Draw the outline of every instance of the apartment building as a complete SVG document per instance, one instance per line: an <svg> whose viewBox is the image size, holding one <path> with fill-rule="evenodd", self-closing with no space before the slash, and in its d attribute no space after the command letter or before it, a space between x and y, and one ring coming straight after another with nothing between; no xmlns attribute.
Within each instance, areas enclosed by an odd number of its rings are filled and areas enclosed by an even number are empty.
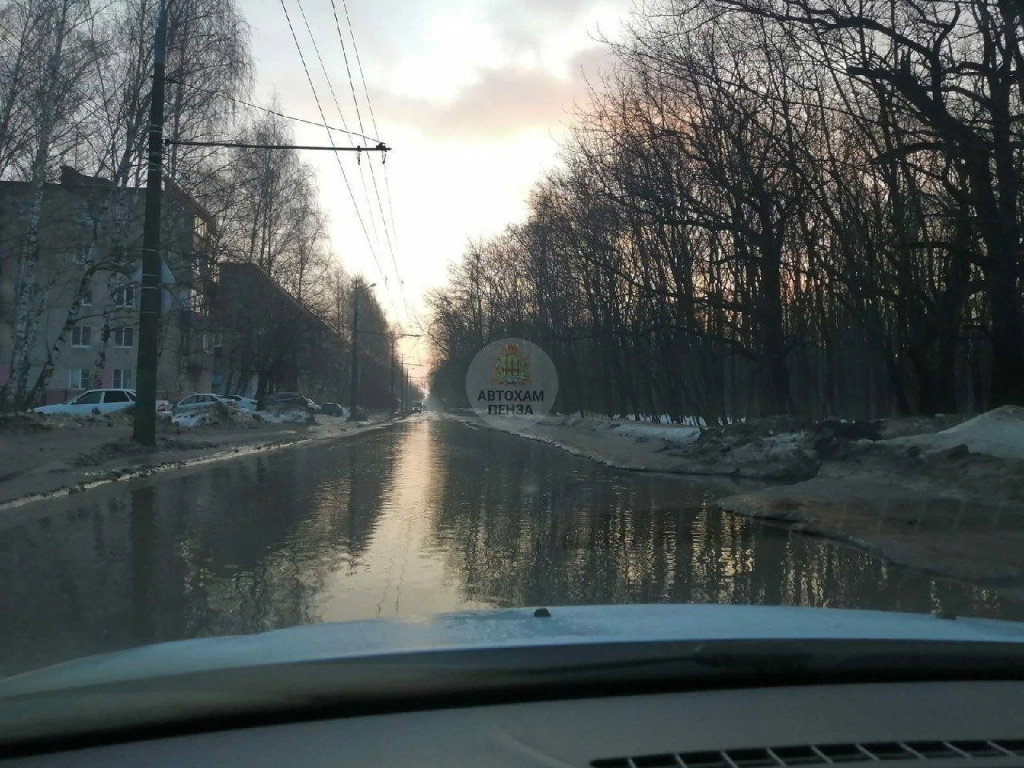
<svg viewBox="0 0 1024 768"><path fill-rule="evenodd" d="M145 189L115 187L106 180L85 176L65 166L59 184L44 185L39 231L39 256L34 272L29 316L35 324L34 340L29 347L28 390L37 390L36 402L61 402L92 386L134 388L138 337L139 288ZM157 396L172 400L184 392L210 389L214 347L206 296L214 277L208 235L213 224L210 215L170 182L165 186L162 221L161 309L162 313ZM0 387L9 381L13 364L20 259L33 217L34 200L29 183L0 182Z"/></svg>

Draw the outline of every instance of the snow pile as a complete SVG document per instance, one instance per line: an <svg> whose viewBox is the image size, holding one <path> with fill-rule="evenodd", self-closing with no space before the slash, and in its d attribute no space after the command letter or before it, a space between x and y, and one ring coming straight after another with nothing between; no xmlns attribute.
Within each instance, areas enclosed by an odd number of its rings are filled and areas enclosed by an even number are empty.
<svg viewBox="0 0 1024 768"><path fill-rule="evenodd" d="M220 426L224 427L239 426L254 426L255 415L247 411L240 411L235 408L219 404L210 407L174 414L171 418L171 423L175 426L183 428L194 428L202 426Z"/></svg>
<svg viewBox="0 0 1024 768"><path fill-rule="evenodd" d="M192 411L173 415L171 421L173 425L184 428L193 428L206 424L208 419L208 414L204 411Z"/></svg>
<svg viewBox="0 0 1024 768"><path fill-rule="evenodd" d="M256 412L254 416L268 423L314 423L315 420L312 414L304 410L290 409L292 410L269 410Z"/></svg>
<svg viewBox="0 0 1024 768"><path fill-rule="evenodd" d="M939 432L892 439L884 442L918 447L927 452L950 449L959 445L966 445L971 452L985 454L1003 458L1024 460L1024 406L1003 406Z"/></svg>
<svg viewBox="0 0 1024 768"><path fill-rule="evenodd" d="M701 431L700 427L678 424L674 425L658 426L647 423L628 422L620 425L615 428L616 435L633 438L640 442L644 442L648 440L663 440L677 444L684 444L692 442L699 438Z"/></svg>

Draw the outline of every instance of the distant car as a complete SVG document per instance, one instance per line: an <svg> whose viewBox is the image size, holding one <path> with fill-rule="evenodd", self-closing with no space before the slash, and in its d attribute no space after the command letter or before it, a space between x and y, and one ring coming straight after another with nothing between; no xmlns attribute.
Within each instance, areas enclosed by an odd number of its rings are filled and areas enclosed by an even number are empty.
<svg viewBox="0 0 1024 768"><path fill-rule="evenodd" d="M422 402L415 402L411 404L411 413L418 413L422 412Z"/></svg>
<svg viewBox="0 0 1024 768"><path fill-rule="evenodd" d="M85 392L65 404L55 404L38 407L33 410L37 413L47 414L86 415L96 413L105 414L115 412L133 406L137 397L133 390L123 389L93 389Z"/></svg>
<svg viewBox="0 0 1024 768"><path fill-rule="evenodd" d="M326 402L320 405L322 411L325 415L339 417L348 417L348 410L339 404L332 402Z"/></svg>
<svg viewBox="0 0 1024 768"><path fill-rule="evenodd" d="M223 395L222 397L234 401L239 409L250 411L256 411L257 403L255 399L238 395L230 394L232 395Z"/></svg>
<svg viewBox="0 0 1024 768"><path fill-rule="evenodd" d="M195 393L184 398L174 405L173 412L175 415L183 413L187 413L207 409L219 404L232 408L238 407L235 401L213 393Z"/></svg>
<svg viewBox="0 0 1024 768"><path fill-rule="evenodd" d="M268 396L265 401L267 406L284 407L296 407L303 408L312 412L321 412L321 407L311 400L300 393L290 392L282 392Z"/></svg>

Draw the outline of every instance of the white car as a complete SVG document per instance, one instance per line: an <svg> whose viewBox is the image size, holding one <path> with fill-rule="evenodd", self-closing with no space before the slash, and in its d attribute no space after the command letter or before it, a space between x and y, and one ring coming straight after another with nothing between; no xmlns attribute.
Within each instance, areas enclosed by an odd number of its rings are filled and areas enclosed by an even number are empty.
<svg viewBox="0 0 1024 768"><path fill-rule="evenodd" d="M187 413L195 411L202 410L221 404L232 408L237 407L235 401L226 397L212 393L195 393L184 398L174 405L173 410L173 414Z"/></svg>
<svg viewBox="0 0 1024 768"><path fill-rule="evenodd" d="M256 400L252 398L231 394L233 395L223 395L222 397L234 401L240 410L255 411L257 404Z"/></svg>
<svg viewBox="0 0 1024 768"><path fill-rule="evenodd" d="M44 414L87 415L96 413L106 414L125 409L134 405L136 398L136 391L125 389L91 389L64 404L55 404L38 407L33 410L37 413Z"/></svg>

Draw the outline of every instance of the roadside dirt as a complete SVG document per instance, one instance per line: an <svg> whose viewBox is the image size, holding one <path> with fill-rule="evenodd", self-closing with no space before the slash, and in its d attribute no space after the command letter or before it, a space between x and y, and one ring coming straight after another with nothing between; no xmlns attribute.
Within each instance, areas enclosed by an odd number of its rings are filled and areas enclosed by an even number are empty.
<svg viewBox="0 0 1024 768"><path fill-rule="evenodd" d="M386 423L381 416L369 422L352 425L342 419L320 416L313 423L293 422L269 423L254 419L221 420L190 428L182 428L164 420L159 423L156 448L143 447L132 440L130 416L122 414L100 417L43 417L32 414L0 415L0 510L50 496L80 492L98 484L178 468L192 463L221 460L244 454L275 449L307 441L339 438L382 426Z"/></svg>

